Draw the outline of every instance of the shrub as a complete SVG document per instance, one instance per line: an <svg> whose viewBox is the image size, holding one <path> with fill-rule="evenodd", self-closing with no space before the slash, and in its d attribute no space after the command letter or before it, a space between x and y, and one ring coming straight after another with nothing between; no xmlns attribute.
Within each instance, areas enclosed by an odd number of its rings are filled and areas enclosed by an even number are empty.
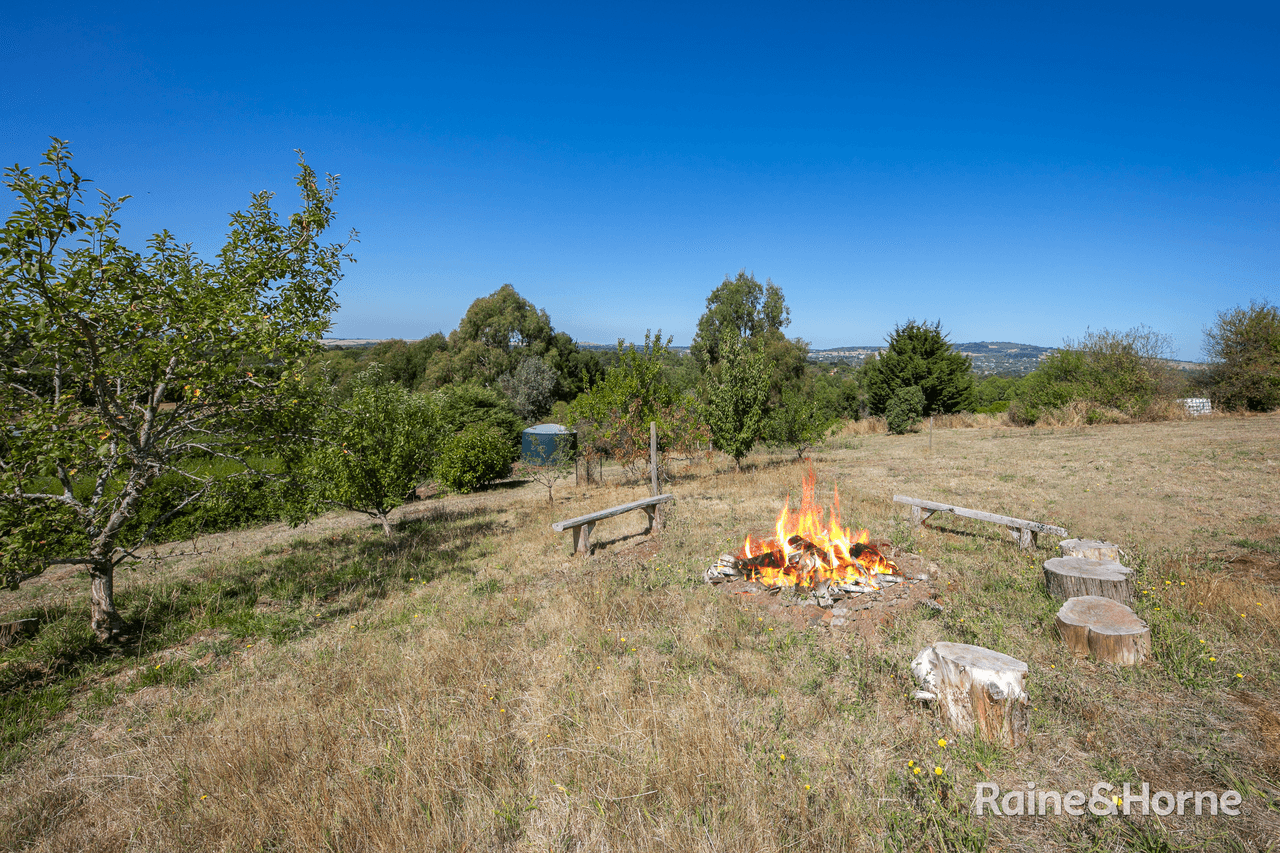
<svg viewBox="0 0 1280 853"><path fill-rule="evenodd" d="M489 427L474 425L444 441L435 470L438 481L452 490L462 493L470 492L480 485L509 475L518 451L502 433Z"/></svg>
<svg viewBox="0 0 1280 853"><path fill-rule="evenodd" d="M481 425L499 431L513 444L518 443L525 424L515 412L510 401L498 390L471 384L446 386L434 394L438 407L443 429L460 431L467 426Z"/></svg>
<svg viewBox="0 0 1280 853"><path fill-rule="evenodd" d="M1173 396L1174 375L1163 358L1170 346L1169 338L1142 325L1125 332L1101 331L1088 333L1079 341L1065 341L1064 347L1044 359L1039 368L1024 379L1016 390L1008 413L1013 422L1022 425L1036 424L1050 411L1060 410L1075 402L1087 403L1094 414L1087 423L1114 422L1117 415L1103 412L1110 409L1127 419L1156 421L1169 408L1162 403Z"/></svg>
<svg viewBox="0 0 1280 853"><path fill-rule="evenodd" d="M243 466L216 460L203 460L190 466L199 474L208 476L212 471L221 478L198 500L182 505L191 491L185 476L172 472L161 475L140 502L138 513L121 530L122 541L131 545L145 539L157 542L172 541L192 538L198 535L265 524L277 520L281 515L279 490L266 473L245 470ZM267 462L273 469L279 465Z"/></svg>
<svg viewBox="0 0 1280 853"><path fill-rule="evenodd" d="M514 372L506 374L499 378L498 383L503 392L507 395L516 414L526 421L532 422L546 414L551 408L554 402L554 391L557 379L556 372L539 359L530 357L522 361Z"/></svg>
<svg viewBox="0 0 1280 853"><path fill-rule="evenodd" d="M1210 396L1223 408L1269 411L1280 407L1280 308L1265 300L1260 303L1252 302L1248 308L1239 307L1219 313L1216 325L1205 331L1204 350L1210 361Z"/></svg>
<svg viewBox="0 0 1280 853"><path fill-rule="evenodd" d="M889 432L893 434L904 434L923 421L925 398L923 391L917 386L907 386L897 390L889 401L885 415Z"/></svg>
<svg viewBox="0 0 1280 853"><path fill-rule="evenodd" d="M839 421L838 417L823 409L819 401L792 388L784 389L781 399L771 412L765 426L765 437L768 444L777 447L790 447L795 449L798 458L802 458L806 450L824 440Z"/></svg>

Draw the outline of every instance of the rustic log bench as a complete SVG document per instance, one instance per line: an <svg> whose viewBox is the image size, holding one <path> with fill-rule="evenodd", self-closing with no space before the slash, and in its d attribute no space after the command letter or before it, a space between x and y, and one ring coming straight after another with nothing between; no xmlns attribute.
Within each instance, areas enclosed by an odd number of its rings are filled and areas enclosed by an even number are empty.
<svg viewBox="0 0 1280 853"><path fill-rule="evenodd" d="M556 532L563 532L567 529L572 529L575 554L588 555L591 549L590 536L597 521L643 508L648 517L648 523L644 532L649 533L654 530L655 518L659 505L675 499L670 493L647 498L563 521L556 522L551 525Z"/></svg>
<svg viewBox="0 0 1280 853"><path fill-rule="evenodd" d="M913 523L919 525L935 512L950 512L957 515L998 524L1007 527L1024 550L1034 548L1039 533L1052 534L1063 537L1069 536L1068 531L1062 528L1043 523L999 515L936 502L895 495L892 501L912 506Z"/></svg>

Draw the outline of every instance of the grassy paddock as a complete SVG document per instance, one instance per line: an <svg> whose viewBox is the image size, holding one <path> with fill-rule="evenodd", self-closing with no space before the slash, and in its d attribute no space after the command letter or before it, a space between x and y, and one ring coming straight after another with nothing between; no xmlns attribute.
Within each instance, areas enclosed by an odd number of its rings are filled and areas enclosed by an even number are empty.
<svg viewBox="0 0 1280 853"><path fill-rule="evenodd" d="M38 637L0 653L5 770L0 778L0 847L18 850L981 850L1259 850L1280 838L1280 503L1274 495L1280 416L1016 431L992 422L926 433L895 437L853 426L813 454L821 489L838 483L847 519L937 563L941 613L921 609L884 623L870 638L791 629L701 583L701 570L750 531L768 529L785 496L798 494L802 469L781 455L753 457L743 474L724 463L685 470L671 487L679 499L660 538L639 537L642 514L603 521L595 557L575 561L551 521L641 496L643 486L557 487L554 507L537 484L405 507L394 544L357 518L303 535L284 533L121 579L121 599L136 640L123 650L99 647L88 637L82 582L72 578L0 597L0 611L42 620ZM894 492L1060 524L1076 535L1121 543L1142 584L1138 612L1154 626L1153 661L1132 670L1070 659L1056 638L1038 566L1053 550L1022 554L993 526L943 515L915 530ZM907 663L924 644L941 639L979 643L1028 661L1032 699L1030 744L1014 752L953 735L911 697ZM1105 780L1172 791L1235 788L1246 796L1242 817L976 817L969 813L976 782L1065 791Z"/></svg>

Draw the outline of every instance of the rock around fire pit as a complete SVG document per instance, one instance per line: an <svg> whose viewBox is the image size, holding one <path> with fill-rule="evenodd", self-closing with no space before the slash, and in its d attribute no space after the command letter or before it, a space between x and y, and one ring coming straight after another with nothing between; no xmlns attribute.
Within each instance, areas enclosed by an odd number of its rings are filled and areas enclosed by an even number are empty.
<svg viewBox="0 0 1280 853"><path fill-rule="evenodd" d="M833 490L830 515L817 501L816 477L811 468L803 480L800 508L794 514L785 503L775 525L774 535L766 538L747 536L739 554L724 554L703 574L706 582L726 586L731 593L764 603L776 614L802 626L824 624L839 628L862 621L864 614L878 619L884 609L921 600L941 609L929 595L913 594L915 585L929 577L922 560L915 555L899 554L888 542L872 542L866 530L854 531L841 524L838 488Z"/></svg>
<svg viewBox="0 0 1280 853"><path fill-rule="evenodd" d="M821 599L812 588L772 586L740 576L723 576L708 569L706 579L744 604L760 607L773 617L797 628L820 627L869 636L880 626L888 624L912 608L921 606L941 611L933 585L927 581L936 575L937 567L917 555L898 551L886 542L876 542L876 548L897 565L901 573L896 582L885 583L881 588L847 593L836 599Z"/></svg>

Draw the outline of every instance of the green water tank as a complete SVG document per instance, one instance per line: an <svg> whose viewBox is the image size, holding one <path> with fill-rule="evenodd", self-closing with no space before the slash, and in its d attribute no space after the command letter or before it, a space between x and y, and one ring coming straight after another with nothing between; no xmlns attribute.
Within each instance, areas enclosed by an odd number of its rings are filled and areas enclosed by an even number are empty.
<svg viewBox="0 0 1280 853"><path fill-rule="evenodd" d="M538 466L551 464L558 447L561 448L566 461L571 460L576 456L577 446L577 433L559 424L539 424L522 431L521 460L527 464Z"/></svg>

